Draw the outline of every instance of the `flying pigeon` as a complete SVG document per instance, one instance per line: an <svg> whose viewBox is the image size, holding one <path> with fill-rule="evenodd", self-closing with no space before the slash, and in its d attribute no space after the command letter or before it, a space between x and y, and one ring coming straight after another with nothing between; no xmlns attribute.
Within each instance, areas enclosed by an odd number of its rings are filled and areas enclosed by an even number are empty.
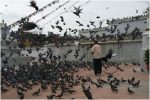
<svg viewBox="0 0 150 100"><path fill-rule="evenodd" d="M25 31L34 29L36 26L38 28L36 24L32 22L25 22L22 27L23 30Z"/></svg>
<svg viewBox="0 0 150 100"><path fill-rule="evenodd" d="M31 1L29 6L30 6L34 8L35 8L36 11L40 10L39 9L35 1L33 0Z"/></svg>
<svg viewBox="0 0 150 100"><path fill-rule="evenodd" d="M60 16L61 20L61 22L64 22L64 20L63 16Z"/></svg>
<svg viewBox="0 0 150 100"><path fill-rule="evenodd" d="M61 26L56 26L57 30L58 28L60 32L63 30Z"/></svg>
<svg viewBox="0 0 150 100"><path fill-rule="evenodd" d="M95 17L98 19L101 17L99 16Z"/></svg>
<svg viewBox="0 0 150 100"><path fill-rule="evenodd" d="M83 13L81 11L83 10L79 8L81 7L79 6L80 7L75 7L73 8L77 11L73 12L73 13L79 17L80 17L80 13Z"/></svg>

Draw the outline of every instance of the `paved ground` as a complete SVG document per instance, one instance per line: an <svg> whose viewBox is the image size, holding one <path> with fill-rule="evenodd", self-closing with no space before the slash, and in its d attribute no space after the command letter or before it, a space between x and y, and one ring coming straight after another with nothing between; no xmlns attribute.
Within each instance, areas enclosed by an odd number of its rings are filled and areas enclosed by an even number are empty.
<svg viewBox="0 0 150 100"><path fill-rule="evenodd" d="M99 77L106 80L107 74L108 73L114 73L113 75L120 79L121 79L122 76L125 79L130 79L134 76L135 77L135 81L141 80L139 88L136 88L130 87L134 92L135 90L135 94L131 95L129 95L127 89L129 85L127 84L129 83L121 83L118 89L119 92L116 94L115 94L111 91L110 86L106 85L103 86L103 88L98 88L94 85L91 85L91 92L93 96L94 99L148 99L149 97L149 76L148 72L141 72L137 66L130 65L126 66L124 65L119 66L125 71L121 72L112 67L107 70L103 70L102 76ZM37 90L40 86L34 86L32 90L27 90L29 91L25 93L25 99L47 99L47 97L46 96L51 94L50 87L46 90L42 90L41 94L38 96L32 96L32 93ZM81 85L79 85L73 88L78 92L76 92L72 94L66 94L61 98L65 99L69 99L73 98L80 99L86 99L86 97L83 93L82 90ZM2 99L18 99L17 93L16 89L12 88L13 87L8 87L9 91L1 94ZM96 80L98 77L95 77L93 74L93 70L89 71L89 70L80 69L80 70L77 74L85 76L89 76L94 80ZM138 71L135 73L133 72L133 68L134 68ZM57 91L57 94L61 93L59 92L61 91Z"/></svg>

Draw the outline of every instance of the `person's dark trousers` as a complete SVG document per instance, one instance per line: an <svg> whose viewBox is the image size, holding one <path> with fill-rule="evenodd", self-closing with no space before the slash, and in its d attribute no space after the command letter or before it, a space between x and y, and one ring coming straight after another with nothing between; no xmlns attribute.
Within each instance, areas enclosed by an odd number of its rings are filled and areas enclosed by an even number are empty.
<svg viewBox="0 0 150 100"><path fill-rule="evenodd" d="M100 58L98 59L93 59L94 71L95 75L100 74L101 74L102 70L102 63Z"/></svg>

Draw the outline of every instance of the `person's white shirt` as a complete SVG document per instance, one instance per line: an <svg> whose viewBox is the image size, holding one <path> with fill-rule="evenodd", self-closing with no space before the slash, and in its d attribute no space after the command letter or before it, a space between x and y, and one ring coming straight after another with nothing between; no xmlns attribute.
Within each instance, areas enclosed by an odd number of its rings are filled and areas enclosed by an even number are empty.
<svg viewBox="0 0 150 100"><path fill-rule="evenodd" d="M93 46L91 50L93 59L97 59L102 57L102 55L101 46L97 44L93 45Z"/></svg>

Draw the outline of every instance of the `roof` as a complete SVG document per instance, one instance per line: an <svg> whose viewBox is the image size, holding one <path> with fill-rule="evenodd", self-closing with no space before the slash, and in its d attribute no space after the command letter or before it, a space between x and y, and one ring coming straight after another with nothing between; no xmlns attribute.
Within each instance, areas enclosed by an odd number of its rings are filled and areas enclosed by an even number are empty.
<svg viewBox="0 0 150 100"><path fill-rule="evenodd" d="M134 16L126 17L114 19L113 18L110 22L109 19L107 24L110 24L122 22L134 21L137 20L136 18L138 18L138 20L141 20L146 19L150 16L148 14L146 15L142 15Z"/></svg>

